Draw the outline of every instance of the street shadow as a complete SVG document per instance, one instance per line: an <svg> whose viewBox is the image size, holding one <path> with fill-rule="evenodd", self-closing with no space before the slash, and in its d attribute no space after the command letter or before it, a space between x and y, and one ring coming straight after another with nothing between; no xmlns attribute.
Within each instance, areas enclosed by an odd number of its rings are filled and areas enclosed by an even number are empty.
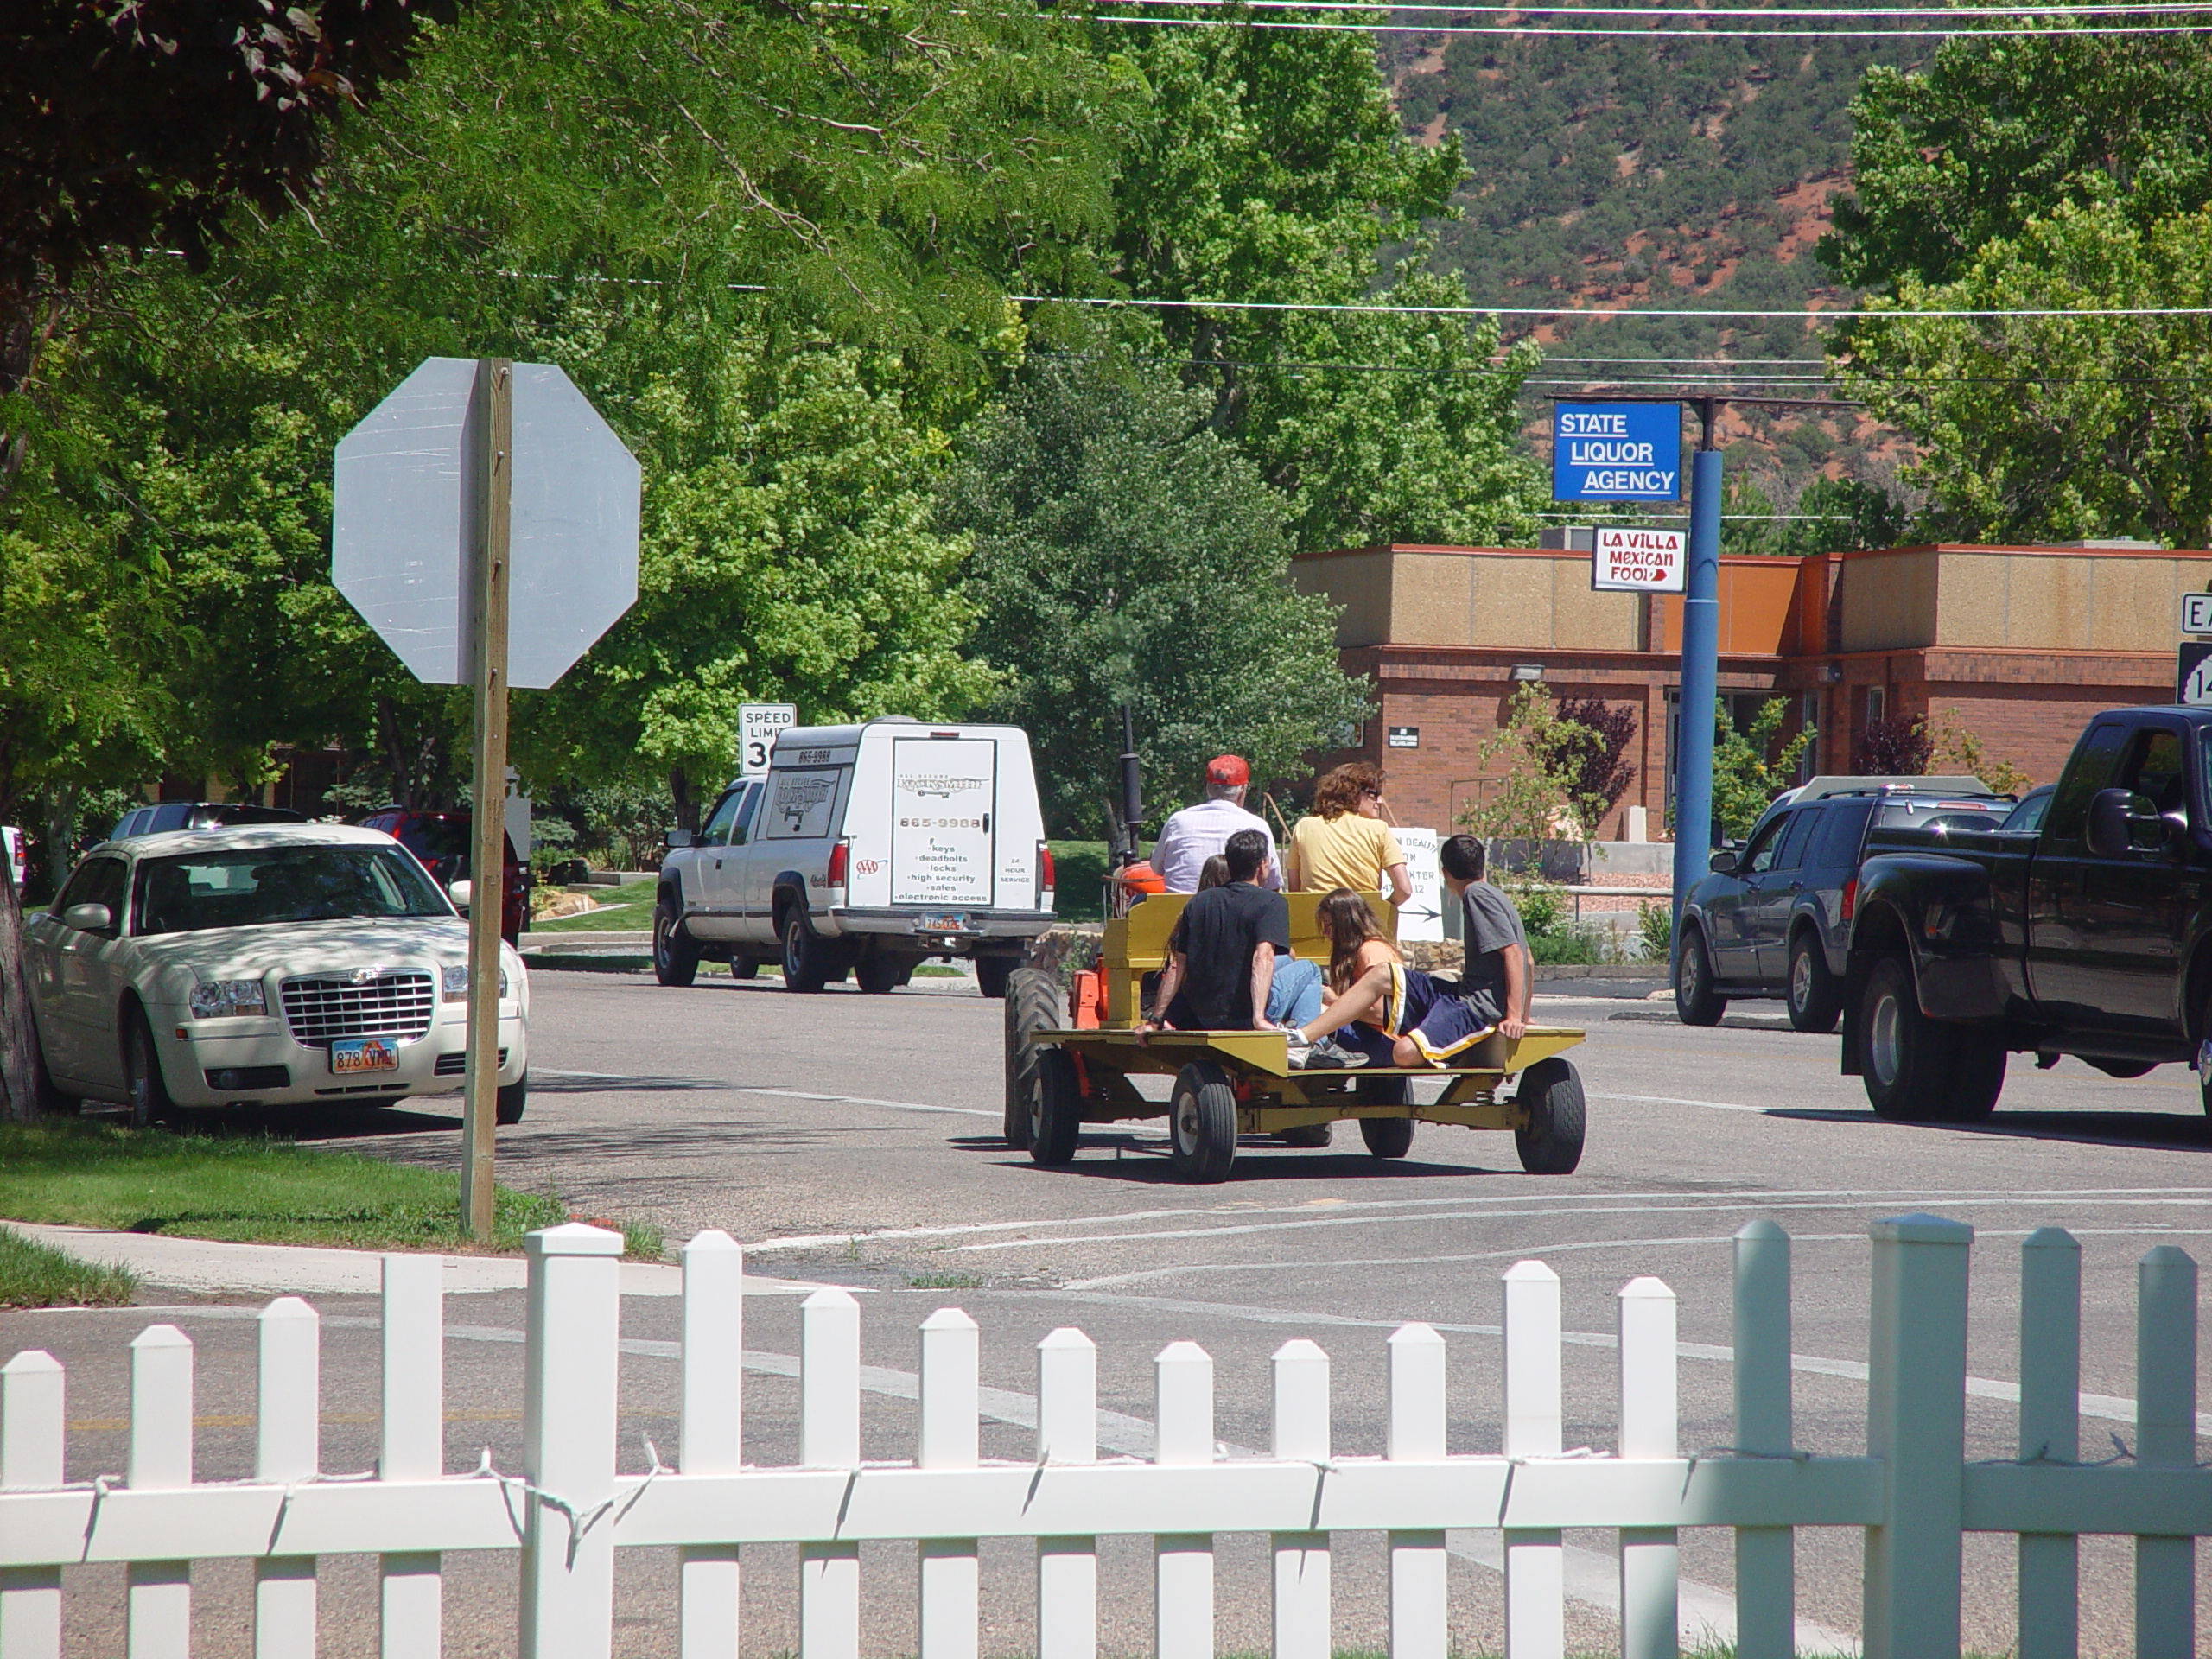
<svg viewBox="0 0 2212 1659"><path fill-rule="evenodd" d="M2196 1117L2176 1113L2068 1111L2064 1110L1999 1111L1977 1122L1916 1122L1882 1118L1867 1110L1775 1108L1763 1113L1768 1117L1935 1132L1947 1135L2047 1141L2101 1147L2212 1151L2212 1117Z"/></svg>
<svg viewBox="0 0 2212 1659"><path fill-rule="evenodd" d="M1408 1158L1377 1159L1366 1152L1353 1130L1351 1144L1310 1149L1283 1147L1270 1136L1241 1136L1229 1181L1343 1179L1412 1180L1521 1173L1518 1166L1495 1167ZM1166 1139L1110 1134L1082 1136L1071 1163L1050 1168L1034 1164L1025 1153L1012 1152L1001 1136L959 1137L946 1142L954 1149L998 1154L1007 1168L1042 1176L1076 1176L1138 1185L1184 1185L1175 1173Z"/></svg>

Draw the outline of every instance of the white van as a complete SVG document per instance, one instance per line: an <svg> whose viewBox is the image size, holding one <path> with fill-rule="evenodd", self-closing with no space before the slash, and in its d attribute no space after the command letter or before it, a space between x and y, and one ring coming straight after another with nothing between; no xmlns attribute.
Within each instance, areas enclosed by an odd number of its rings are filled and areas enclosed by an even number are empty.
<svg viewBox="0 0 2212 1659"><path fill-rule="evenodd" d="M1053 925L1053 880L1026 732L1007 726L925 724L903 716L849 726L786 728L777 736L766 776L736 779L719 796L697 836L671 830L659 879L652 952L662 984L690 985L701 959L727 960L737 977L751 977L761 963L780 961L787 989L813 992L854 972L864 991L887 992L906 983L924 959L971 957L984 995L1000 997L1027 943Z"/></svg>

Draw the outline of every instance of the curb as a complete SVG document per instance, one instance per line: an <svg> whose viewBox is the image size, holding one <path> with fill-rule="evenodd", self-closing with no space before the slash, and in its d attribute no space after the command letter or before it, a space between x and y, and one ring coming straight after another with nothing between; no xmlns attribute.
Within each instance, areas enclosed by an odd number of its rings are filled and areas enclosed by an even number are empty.
<svg viewBox="0 0 2212 1659"><path fill-rule="evenodd" d="M0 1225L83 1261L127 1269L144 1285L200 1293L372 1296L380 1294L382 1252L328 1247L245 1243L1 1220ZM521 1255L442 1255L443 1290L448 1294L474 1294L522 1290L527 1286L527 1262ZM626 1296L677 1296L682 1290L682 1268L664 1263L623 1262L619 1264L621 1294ZM747 1295L802 1295L817 1287L804 1282L747 1274L742 1286Z"/></svg>

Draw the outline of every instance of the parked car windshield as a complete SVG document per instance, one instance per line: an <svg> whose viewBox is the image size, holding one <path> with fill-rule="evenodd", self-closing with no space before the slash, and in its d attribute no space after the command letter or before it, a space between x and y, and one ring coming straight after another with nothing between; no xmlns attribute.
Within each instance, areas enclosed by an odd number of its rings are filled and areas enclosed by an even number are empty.
<svg viewBox="0 0 2212 1659"><path fill-rule="evenodd" d="M218 851L142 861L136 874L133 932L148 935L268 924L344 918L448 916L452 909L421 870L397 849L325 844Z"/></svg>
<svg viewBox="0 0 2212 1659"><path fill-rule="evenodd" d="M1906 799L1885 802L1880 808L1880 827L1946 830L1995 830L2012 808L2009 801L1971 802Z"/></svg>

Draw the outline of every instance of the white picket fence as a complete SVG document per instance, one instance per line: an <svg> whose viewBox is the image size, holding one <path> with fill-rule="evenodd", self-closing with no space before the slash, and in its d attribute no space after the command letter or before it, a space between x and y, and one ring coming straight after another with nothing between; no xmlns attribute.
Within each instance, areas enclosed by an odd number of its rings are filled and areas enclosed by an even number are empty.
<svg viewBox="0 0 2212 1659"><path fill-rule="evenodd" d="M2078 1461L2080 1254L2069 1234L2045 1229L2024 1248L2018 1459L1969 1463L1964 1438L1969 1227L1916 1215L1875 1225L1866 1455L1815 1457L1794 1445L1789 1239L1756 1221L1735 1242L1735 1445L1684 1455L1677 1440L1675 1296L1656 1279L1637 1278L1619 1292L1619 1443L1610 1456L1562 1448L1560 1281L1533 1260L1504 1273L1503 1456L1449 1453L1444 1341L1417 1323L1389 1337L1384 1456L1333 1453L1328 1355L1309 1341L1275 1352L1270 1454L1223 1459L1215 1436L1213 1362L1188 1341L1159 1353L1152 1459L1098 1457L1095 1347L1071 1328L1038 1344L1035 1460L992 1463L979 1458L979 1332L967 1314L947 1308L921 1325L918 1446L911 1463L861 1462L859 1303L844 1290L819 1290L803 1304L800 1466L751 1468L741 1455L741 1253L726 1234L702 1233L683 1249L681 1439L677 1469L617 1475L618 1236L575 1224L531 1236L523 1474L445 1474L441 1272L436 1258L391 1255L384 1266L382 1456L372 1478L320 1472L318 1315L296 1298L277 1300L261 1315L257 1471L251 1481L194 1480L194 1350L181 1331L157 1324L133 1342L130 1452L122 1478L64 1481L64 1372L45 1352L21 1352L0 1373L0 1655L59 1659L64 1566L126 1562L132 1659L182 1659L190 1648L190 1559L253 1559L258 1659L315 1653L318 1555L380 1554L384 1656L435 1656L442 1638L442 1551L521 1550L521 1652L530 1659L603 1659L611 1653L615 1550L677 1547L683 1659L737 1652L742 1548L796 1542L803 1659L853 1659L860 1649L861 1541L912 1541L918 1548L921 1659L976 1659L981 1538L1035 1539L1039 1659L1095 1659L1099 1535L1150 1535L1156 1548L1156 1651L1165 1659L1210 1659L1214 1651L1214 1534L1272 1534L1274 1653L1281 1659L1330 1659L1332 1532L1387 1532L1391 1659L1448 1659L1446 1529L1503 1527L1510 1659L1558 1659L1564 1650L1563 1528L1618 1529L1625 1659L1676 1653L1679 1529L1735 1528L1739 1655L1789 1659L1795 1637L1792 1528L1863 1527L1866 1659L1958 1654L1964 1531L2018 1534L2020 1659L2057 1659L2076 1649L2076 1534L2134 1535L2137 1652L2153 1659L2194 1659L2194 1537L2212 1530L2212 1471L2196 1465L2196 1268L2179 1249L2155 1248L2140 1262L2136 1444L2122 1461Z"/></svg>

